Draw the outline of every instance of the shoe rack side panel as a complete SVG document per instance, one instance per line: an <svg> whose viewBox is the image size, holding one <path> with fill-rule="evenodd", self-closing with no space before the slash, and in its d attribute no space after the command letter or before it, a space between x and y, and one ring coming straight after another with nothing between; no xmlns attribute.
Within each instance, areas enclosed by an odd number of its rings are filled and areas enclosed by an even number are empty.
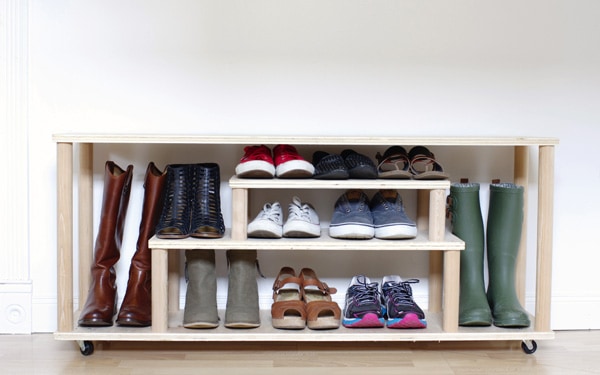
<svg viewBox="0 0 600 375"><path fill-rule="evenodd" d="M537 250L536 308L535 315L535 330L541 332L547 332L551 331L550 323L551 297L552 262L553 238L553 212L554 190L554 146L540 146L539 151L538 204Z"/></svg>
<svg viewBox="0 0 600 375"><path fill-rule="evenodd" d="M59 142L57 146L57 258L57 324L58 332L70 332L73 328L73 215L73 143Z"/></svg>
<svg viewBox="0 0 600 375"><path fill-rule="evenodd" d="M516 292L519 300L522 306L526 306L525 293L526 295L526 271L527 249L527 240L528 196L529 158L529 147L525 146L514 146L514 184L524 187L523 223L522 226L521 237L515 270L516 278L515 282L516 286Z"/></svg>
<svg viewBox="0 0 600 375"><path fill-rule="evenodd" d="M93 245L94 241L93 234L93 143L79 143L78 194L78 235L79 261L78 265L79 293L79 305L82 307L86 300L88 291L92 280L90 271L94 256L93 251Z"/></svg>

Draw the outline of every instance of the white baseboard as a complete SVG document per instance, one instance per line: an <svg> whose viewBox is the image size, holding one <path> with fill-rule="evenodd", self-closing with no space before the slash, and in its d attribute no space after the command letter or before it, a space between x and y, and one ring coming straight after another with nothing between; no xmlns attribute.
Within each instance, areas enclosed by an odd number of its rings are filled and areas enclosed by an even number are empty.
<svg viewBox="0 0 600 375"><path fill-rule="evenodd" d="M598 318L598 313L600 310L600 294L562 293L560 294L553 294L552 299L551 328L554 330L589 330L600 329L600 321Z"/></svg>
<svg viewBox="0 0 600 375"><path fill-rule="evenodd" d="M0 333L5 334L30 334L32 331L32 286L31 282L9 282L0 282Z"/></svg>

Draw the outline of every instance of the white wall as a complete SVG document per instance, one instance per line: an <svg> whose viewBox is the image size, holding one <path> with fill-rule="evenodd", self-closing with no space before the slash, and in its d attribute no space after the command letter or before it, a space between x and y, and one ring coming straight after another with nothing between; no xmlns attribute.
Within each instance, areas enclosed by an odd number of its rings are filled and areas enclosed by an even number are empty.
<svg viewBox="0 0 600 375"><path fill-rule="evenodd" d="M561 138L556 153L555 219L552 327L556 329L599 328L600 292L595 274L600 247L592 235L600 226L600 200L597 187L600 177L598 141L600 117L600 3L592 0L516 1L360 1L356 0L302 1L253 0L190 1L106 0L98 1L30 0L29 21L30 256L33 291L33 331L53 331L56 324L55 146L50 135L63 132L128 132L220 134L351 135L387 135L544 136ZM134 163L136 172L123 254L119 269L122 288L137 235L143 173L149 159L159 163L200 161L215 157L224 170L230 171L242 150L191 149L189 153L173 152L167 148L101 148L96 148L96 174L100 183L103 162L110 158L121 164ZM353 272L365 272L376 277L385 272L413 272L426 278L422 256L398 259L399 270L382 267L386 259L376 258L365 270L349 263L347 275L333 269L340 259L331 254L275 256L260 260L265 273L272 278L285 261L296 267L313 266L342 290ZM487 154L480 149L475 160L439 147L435 152L455 179L472 170L471 181L488 181L495 176L510 180L511 153L503 148ZM261 304L269 306L270 284L261 280ZM528 280L528 308L533 307L534 281ZM416 292L421 303L427 298L425 281ZM96 203L98 207L102 187L97 184ZM482 159L496 161L487 169ZM220 304L224 303L224 290L220 290ZM530 244L529 259L536 245ZM226 274L220 258L220 273ZM535 238L534 225L529 237ZM344 289L336 297L341 301Z"/></svg>

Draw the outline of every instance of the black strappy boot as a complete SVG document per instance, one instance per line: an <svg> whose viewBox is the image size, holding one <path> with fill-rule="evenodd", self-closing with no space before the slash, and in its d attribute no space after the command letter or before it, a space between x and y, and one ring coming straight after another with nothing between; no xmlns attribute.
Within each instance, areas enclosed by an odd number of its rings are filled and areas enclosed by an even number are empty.
<svg viewBox="0 0 600 375"><path fill-rule="evenodd" d="M190 233L191 203L191 192L192 181L189 164L172 164L166 166L167 172L167 176L166 185L163 191L163 204L161 214L156 229L156 237L163 239L179 239L189 237Z"/></svg>
<svg viewBox="0 0 600 375"><path fill-rule="evenodd" d="M221 210L220 193L220 169L218 164L214 163L202 163L190 165L193 182L192 203L190 235L196 238L219 238L224 237L225 227Z"/></svg>

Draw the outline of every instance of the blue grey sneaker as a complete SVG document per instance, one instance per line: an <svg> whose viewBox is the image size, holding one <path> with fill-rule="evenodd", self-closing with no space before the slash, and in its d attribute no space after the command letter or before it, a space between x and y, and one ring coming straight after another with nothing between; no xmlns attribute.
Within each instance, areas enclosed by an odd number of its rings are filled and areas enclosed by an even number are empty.
<svg viewBox="0 0 600 375"><path fill-rule="evenodd" d="M334 238L351 239L368 239L373 238L374 234L373 219L369 206L369 201L367 195L361 190L356 189L349 190L339 197L335 204L335 208L331 220L329 230L330 236Z"/></svg>
<svg viewBox="0 0 600 375"><path fill-rule="evenodd" d="M383 277L382 284L382 292L385 304L387 318L386 325L389 328L426 328L427 324L423 310L413 301L411 284L420 282L417 278L404 281L397 274Z"/></svg>
<svg viewBox="0 0 600 375"><path fill-rule="evenodd" d="M372 199L370 205L370 209L372 214L374 226L374 237L381 239L408 239L415 238L417 234L417 228L415 222L410 219L405 213L401 196L397 191L389 189L382 189L375 194Z"/></svg>

